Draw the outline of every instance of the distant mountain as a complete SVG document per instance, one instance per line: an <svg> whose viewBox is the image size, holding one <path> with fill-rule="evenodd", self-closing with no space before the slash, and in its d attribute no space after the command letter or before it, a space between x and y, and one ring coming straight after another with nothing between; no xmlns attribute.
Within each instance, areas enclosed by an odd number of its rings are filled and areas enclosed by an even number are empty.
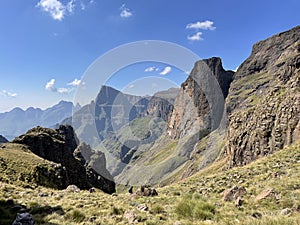
<svg viewBox="0 0 300 225"><path fill-rule="evenodd" d="M0 136L0 143L7 143L8 141L6 138L1 135Z"/></svg>
<svg viewBox="0 0 300 225"><path fill-rule="evenodd" d="M96 100L84 106L73 115L73 118L69 118L63 121L62 124L72 124L80 140L90 144L91 146L96 147L99 143L99 142L111 136L121 128L137 118L144 117L158 117L167 120L169 114L172 110L173 104L178 91L178 89L173 88L169 90L156 93L153 97L149 96L144 97L125 94L111 87L106 86L102 86L96 98Z"/></svg>
<svg viewBox="0 0 300 225"><path fill-rule="evenodd" d="M39 108L35 108L31 107L25 110L17 107L8 112L0 113L0 133L5 136L9 139L11 139L24 133L28 130L36 126L52 127L54 125L61 122L64 119L72 115L72 111L74 107L72 102L60 101L59 103L49 108L43 110Z"/></svg>

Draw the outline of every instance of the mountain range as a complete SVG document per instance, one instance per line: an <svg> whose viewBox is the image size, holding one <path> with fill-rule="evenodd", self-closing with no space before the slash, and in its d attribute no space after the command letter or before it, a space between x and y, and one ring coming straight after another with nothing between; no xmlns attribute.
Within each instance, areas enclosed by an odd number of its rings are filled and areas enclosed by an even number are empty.
<svg viewBox="0 0 300 225"><path fill-rule="evenodd" d="M15 108L8 112L0 113L0 133L8 139L11 140L16 137L24 133L30 129L37 126L52 127L59 123L64 119L71 116L73 110L77 110L81 107L78 105L75 107L72 102L62 101L55 105L44 110L37 108L29 107L28 109L24 110L20 108Z"/></svg>

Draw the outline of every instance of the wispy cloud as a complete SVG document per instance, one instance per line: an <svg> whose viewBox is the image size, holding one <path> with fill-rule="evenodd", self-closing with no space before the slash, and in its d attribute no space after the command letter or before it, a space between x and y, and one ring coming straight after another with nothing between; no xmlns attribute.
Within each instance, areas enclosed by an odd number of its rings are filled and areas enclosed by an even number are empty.
<svg viewBox="0 0 300 225"><path fill-rule="evenodd" d="M45 88L46 90L56 92L57 90L57 88L55 86L55 79L51 79L50 81L46 83Z"/></svg>
<svg viewBox="0 0 300 225"><path fill-rule="evenodd" d="M76 87L80 85L82 83L81 80L80 80L76 78L77 79L75 79L71 82L67 84L67 85Z"/></svg>
<svg viewBox="0 0 300 225"><path fill-rule="evenodd" d="M121 13L120 11L120 16L123 18L128 18L132 16L133 16L133 14L130 9L126 7L126 4L124 4L120 7Z"/></svg>
<svg viewBox="0 0 300 225"><path fill-rule="evenodd" d="M44 11L49 13L54 20L58 20L60 21L64 18L66 11L66 7L58 0L39 0L41 1L37 3L36 7L38 7L42 9Z"/></svg>
<svg viewBox="0 0 300 225"><path fill-rule="evenodd" d="M18 94L13 92L5 91L7 90L2 90L1 93L3 96L8 97L14 98L18 96Z"/></svg>
<svg viewBox="0 0 300 225"><path fill-rule="evenodd" d="M188 36L187 39L191 41L200 41L204 39L200 36L202 36L202 32L197 32L196 34Z"/></svg>
<svg viewBox="0 0 300 225"><path fill-rule="evenodd" d="M57 93L64 94L66 94L72 91L72 89L68 88L57 88Z"/></svg>
<svg viewBox="0 0 300 225"><path fill-rule="evenodd" d="M172 71L170 70L172 70L170 66L165 67L164 70L159 74L162 75L166 75Z"/></svg>
<svg viewBox="0 0 300 225"><path fill-rule="evenodd" d="M71 13L73 13L75 8L75 0L71 0L71 1L67 3L66 8L67 11Z"/></svg>
<svg viewBox="0 0 300 225"><path fill-rule="evenodd" d="M45 88L46 90L62 94L66 94L71 92L72 90L73 92L73 88L67 88L61 87L63 88L58 88L55 86L56 80L54 79L52 79L46 83ZM77 79L76 79L72 82L71 82L72 84L75 80L76 83Z"/></svg>
<svg viewBox="0 0 300 225"><path fill-rule="evenodd" d="M75 3L79 1L78 0L70 0L65 4L63 4L61 0L40 0L35 6L46 12L50 14L51 17L55 20L56 20L60 21L64 19L66 15L70 15L74 13L77 6L82 10L84 10L86 9L86 5L91 5L95 3L95 1L93 0L91 0L87 3L82 2L84 1L80 1L81 2L77 4Z"/></svg>
<svg viewBox="0 0 300 225"><path fill-rule="evenodd" d="M202 22L198 21L194 23L191 23L187 24L186 29L193 29L200 30L198 29L207 30L214 30L217 28L213 26L214 22L212 21L207 20Z"/></svg>
<svg viewBox="0 0 300 225"><path fill-rule="evenodd" d="M143 71L148 72L152 72L156 70L156 67L154 66L152 66L147 68Z"/></svg>

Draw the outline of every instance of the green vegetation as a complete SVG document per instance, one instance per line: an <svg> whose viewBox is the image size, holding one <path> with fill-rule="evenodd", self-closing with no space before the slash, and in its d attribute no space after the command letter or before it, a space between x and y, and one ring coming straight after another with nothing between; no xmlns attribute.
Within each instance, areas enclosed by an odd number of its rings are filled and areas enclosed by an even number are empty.
<svg viewBox="0 0 300 225"><path fill-rule="evenodd" d="M66 192L43 187L30 186L28 187L17 185L3 178L8 175L1 172L0 193L0 224L11 225L17 213L11 209L22 204L32 214L37 224L65 225L86 224L84 225L101 224L111 225L120 224L129 224L124 215L127 210L132 211L138 224L161 224L172 225L177 221L185 225L207 224L230 225L240 224L245 225L287 225L300 225L300 214L298 210L300 203L300 186L299 182L300 172L300 143L296 143L282 150L258 160L246 166L225 170L226 163L225 159L215 162L191 177L177 183L165 187L157 188L158 196L154 197L134 197L127 193L123 192L113 195L108 195L98 190L93 193L82 191L78 193ZM245 187L247 192L242 198L242 206L236 206L234 202L226 202L222 201L223 191L236 185ZM268 197L260 201L256 201L255 197L268 187L273 188L277 197ZM16 149L9 154L1 155L1 159L7 164L7 160L15 158L21 149L16 145ZM137 207L141 204L146 204L149 209L141 212ZM281 211L286 208L292 209L288 215L281 215ZM256 218L252 215L260 214L262 218Z"/></svg>
<svg viewBox="0 0 300 225"><path fill-rule="evenodd" d="M152 157L151 158L147 164L148 165L159 163L167 159L171 156L174 155L178 141L171 141L167 146Z"/></svg>
<svg viewBox="0 0 300 225"><path fill-rule="evenodd" d="M175 209L175 213L177 214L179 218L183 218L193 220L210 220L214 218L214 214L216 213L216 210L214 205L198 197L194 197L198 195L192 195L194 196L187 195L187 196L182 198L182 199L177 205Z"/></svg>

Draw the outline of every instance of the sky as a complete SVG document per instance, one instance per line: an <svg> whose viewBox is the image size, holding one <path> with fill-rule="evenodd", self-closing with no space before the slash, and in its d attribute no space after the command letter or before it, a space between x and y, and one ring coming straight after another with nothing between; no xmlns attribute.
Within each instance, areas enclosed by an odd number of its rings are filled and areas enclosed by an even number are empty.
<svg viewBox="0 0 300 225"><path fill-rule="evenodd" d="M292 28L300 24L299 10L300 6L300 0L288 0L284 1L270 0L262 1L254 0L250 1L230 0L225 1L179 0L130 0L124 1L108 0L2 0L0 10L0 112L8 111L15 107L27 108L31 106L44 109L57 103L61 100L73 101L77 87L84 84L83 80L86 71L95 60L121 45L144 40L156 40L174 43L190 50L202 58L217 56L222 58L224 68L234 70L249 56L253 44L275 34ZM182 71L174 66L158 62L143 62L127 66L111 75L109 80L105 84L109 85L129 93L142 95L152 94L155 89L177 86L186 79L188 71ZM99 70L99 77L103 76ZM135 87L135 91L130 90Z"/></svg>

